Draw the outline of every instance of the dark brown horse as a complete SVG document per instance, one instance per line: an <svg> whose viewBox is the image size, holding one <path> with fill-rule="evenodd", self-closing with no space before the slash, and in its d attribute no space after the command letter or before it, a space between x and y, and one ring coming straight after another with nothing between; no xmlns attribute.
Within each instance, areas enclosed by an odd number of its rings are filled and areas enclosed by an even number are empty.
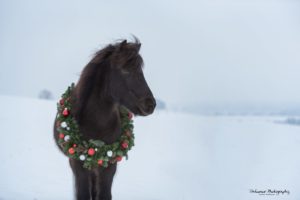
<svg viewBox="0 0 300 200"><path fill-rule="evenodd" d="M115 142L121 136L121 128L119 110L119 106L124 106L136 115L140 115L145 116L150 114L155 110L156 102L145 80L142 69L143 61L139 53L141 44L136 38L134 42L127 42L126 40L109 45L97 52L84 69L77 84L71 96L72 108L71 113L78 122L80 131L83 135L83 139L87 140L92 139L101 140L108 144ZM112 200L111 189L113 178L118 164L113 164L106 168L99 167L91 170L84 168L81 161L70 159L70 165L75 176L76 196L76 200ZM54 127L54 133L55 141L58 141L58 133Z"/></svg>

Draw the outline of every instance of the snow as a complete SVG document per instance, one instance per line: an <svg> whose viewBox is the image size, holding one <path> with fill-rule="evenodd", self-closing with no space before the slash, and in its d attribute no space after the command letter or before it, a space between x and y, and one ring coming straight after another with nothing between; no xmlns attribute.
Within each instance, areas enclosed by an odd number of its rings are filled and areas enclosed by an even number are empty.
<svg viewBox="0 0 300 200"><path fill-rule="evenodd" d="M148 117L135 117L135 125L136 145L129 154L129 160L120 162L114 181L112 193L115 200L192 200L196 199L215 200L228 200L285 199L300 199L300 175L299 171L300 167L300 144L300 126L293 126L280 123L273 123L277 120L285 120L280 116L259 116L205 116L167 111L160 111ZM1 111L0 116L1 131L0 138L0 178L0 200L34 199L39 200L73 199L73 177L66 157L60 153L55 145L52 134L52 127L56 109L56 102L18 97L0 96ZM289 190L290 195L260 196L254 193L249 193L250 189L264 190L268 189Z"/></svg>

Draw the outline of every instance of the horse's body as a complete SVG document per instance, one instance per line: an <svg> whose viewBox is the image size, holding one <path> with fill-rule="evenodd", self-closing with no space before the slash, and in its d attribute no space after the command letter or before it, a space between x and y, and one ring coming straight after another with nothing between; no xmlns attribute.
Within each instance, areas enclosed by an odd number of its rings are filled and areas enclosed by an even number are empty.
<svg viewBox="0 0 300 200"><path fill-rule="evenodd" d="M71 96L72 108L71 115L73 115L78 122L80 131L85 140L93 139L97 140L101 140L108 144L115 142L121 135L121 128L119 112L119 106L121 105L126 107L136 115L141 115L145 116L152 113L155 107L155 100L143 76L142 67L143 61L139 54L140 44L137 40L133 43L129 43L125 40L122 42L110 45L97 52L95 56L84 69L78 82ZM76 200L109 200L112 198L111 189L113 178L118 164L112 164L106 168L98 167L91 170L83 168L82 162L74 159L69 159L71 167L75 177L76 195ZM54 125L54 138L57 143L59 134Z"/></svg>

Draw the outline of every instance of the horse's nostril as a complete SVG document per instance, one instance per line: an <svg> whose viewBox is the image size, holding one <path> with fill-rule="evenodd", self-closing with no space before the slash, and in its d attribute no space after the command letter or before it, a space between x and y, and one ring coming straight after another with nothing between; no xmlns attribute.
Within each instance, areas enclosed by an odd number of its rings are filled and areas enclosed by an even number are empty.
<svg viewBox="0 0 300 200"><path fill-rule="evenodd" d="M149 113L153 112L155 108L156 104L156 102L154 98L146 98L145 101L145 110Z"/></svg>

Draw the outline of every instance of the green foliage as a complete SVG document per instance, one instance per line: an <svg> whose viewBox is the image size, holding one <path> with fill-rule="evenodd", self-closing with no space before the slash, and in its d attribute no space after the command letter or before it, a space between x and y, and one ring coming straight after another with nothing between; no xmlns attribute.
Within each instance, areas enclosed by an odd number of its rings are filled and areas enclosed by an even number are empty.
<svg viewBox="0 0 300 200"><path fill-rule="evenodd" d="M57 112L58 112L56 120L57 127L57 131L62 134L64 134L64 137L69 136L69 140L65 141L64 138L59 138L58 143L64 152L71 158L79 160L81 155L84 155L83 167L89 169L99 166L98 161L102 159L102 164L101 166L105 168L109 166L109 164L116 162L116 156L125 156L127 160L128 158L127 152L134 146L133 124L133 120L129 119L129 111L124 107L119 107L121 122L121 128L122 134L120 138L115 142L109 145L100 140L95 140L91 139L88 141L82 139L82 135L79 130L79 127L76 120L70 113L72 109L71 99L71 95L74 88L74 82L66 91L62 96L61 100L57 105ZM88 149L93 147L95 151L95 155L88 155ZM123 148L122 145L123 141L128 144L128 148ZM69 151L70 147L74 149L74 153L70 155ZM112 150L112 156L109 157L106 153ZM65 108L69 113L68 115L63 115ZM60 124L66 123L67 127L64 127Z"/></svg>
<svg viewBox="0 0 300 200"><path fill-rule="evenodd" d="M96 147L101 147L106 144L102 141L100 140L94 140L90 139L89 142L89 143L94 145Z"/></svg>

